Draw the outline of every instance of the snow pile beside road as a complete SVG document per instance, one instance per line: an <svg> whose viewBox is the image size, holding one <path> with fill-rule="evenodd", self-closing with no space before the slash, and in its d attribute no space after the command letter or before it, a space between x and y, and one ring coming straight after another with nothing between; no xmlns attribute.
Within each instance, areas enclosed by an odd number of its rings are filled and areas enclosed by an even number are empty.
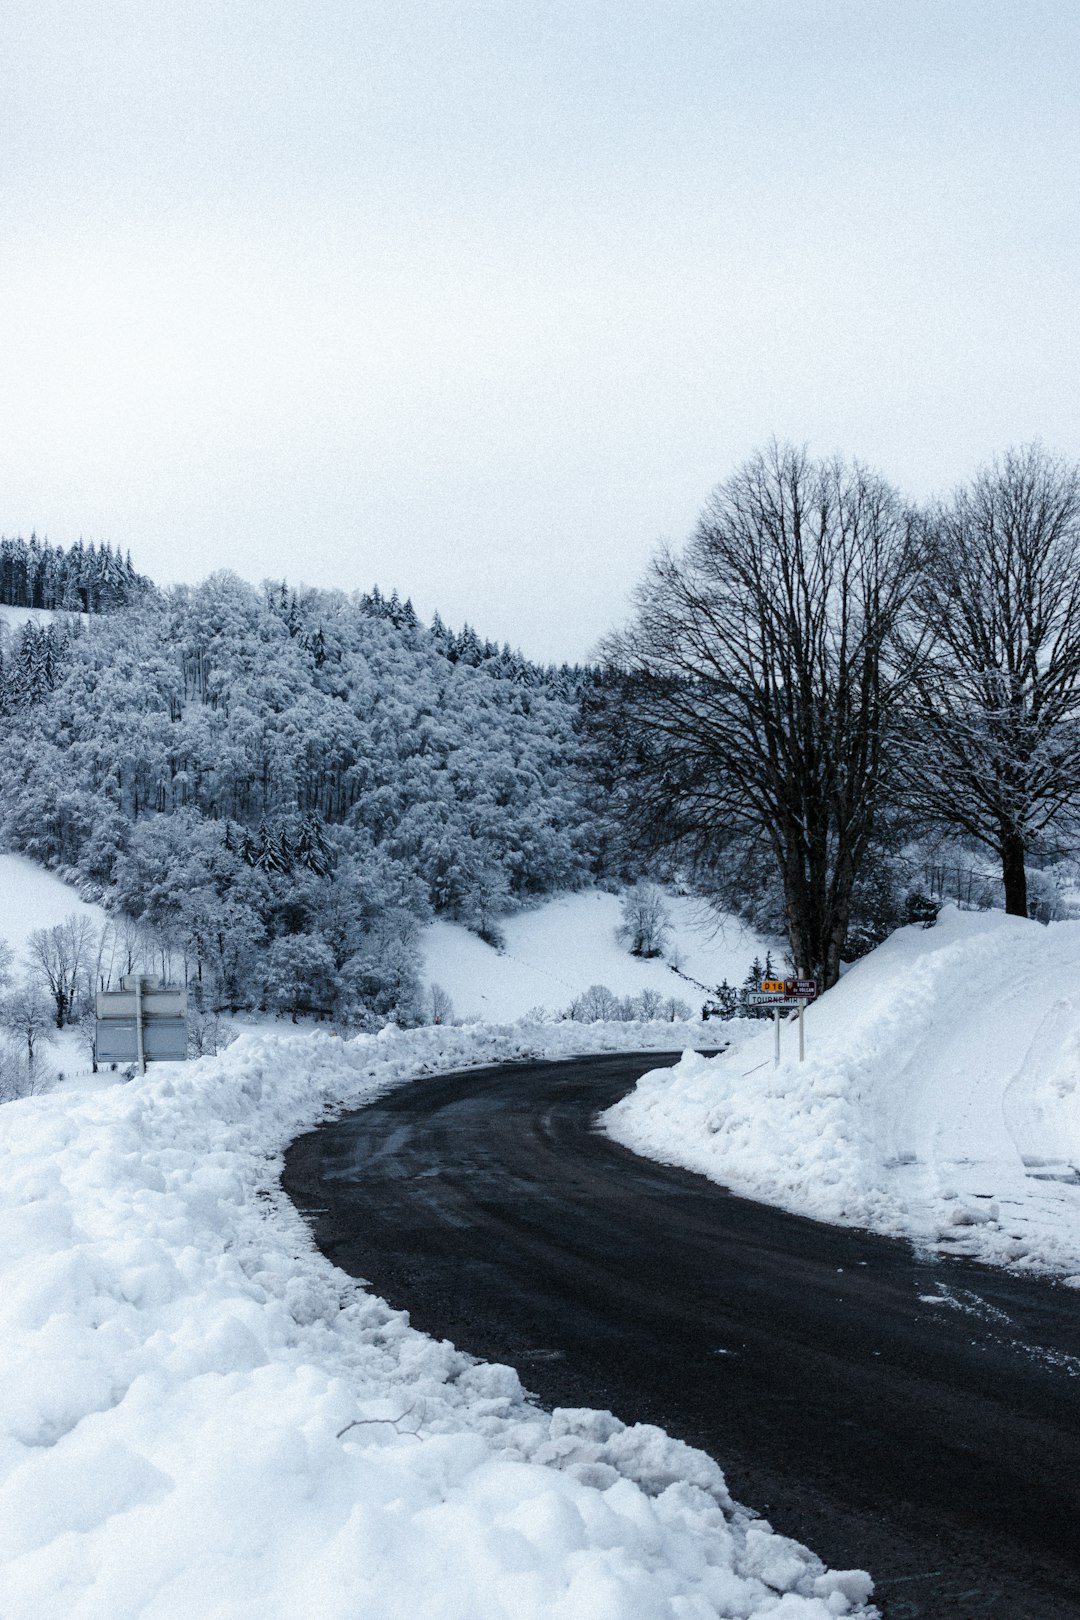
<svg viewBox="0 0 1080 1620"><path fill-rule="evenodd" d="M281 1151L298 1132L415 1074L511 1058L670 1043L686 1029L615 1027L391 1031L343 1042L327 1035L241 1037L225 1054L102 1091L34 1097L4 1107L0 1176L0 1608L5 1620L64 1615L66 1620L354 1620L360 1614L386 1620L704 1620L708 1615L813 1620L865 1611L868 1576L826 1572L815 1557L732 1504L716 1463L656 1430L589 1411L541 1412L527 1402L512 1368L480 1364L425 1335L322 1258L278 1183Z"/></svg>
<svg viewBox="0 0 1080 1620"><path fill-rule="evenodd" d="M743 1032L740 1044L713 1061L687 1054L677 1069L652 1072L604 1117L612 1137L644 1154L697 1170L737 1192L816 1218L909 1237L919 1245L1015 1267L1053 1272L1080 1282L1080 923L1059 923L1048 927L996 913L969 914L947 909L933 929L904 928L856 966L806 1014L807 1061L799 1065L795 1030L784 1028L782 1066L772 1068L772 1025L727 1025Z"/></svg>

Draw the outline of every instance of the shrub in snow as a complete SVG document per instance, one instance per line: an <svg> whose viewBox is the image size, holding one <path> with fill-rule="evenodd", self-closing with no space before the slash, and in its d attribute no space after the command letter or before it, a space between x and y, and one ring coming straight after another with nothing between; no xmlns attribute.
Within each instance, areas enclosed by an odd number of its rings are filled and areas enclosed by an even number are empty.
<svg viewBox="0 0 1080 1620"><path fill-rule="evenodd" d="M670 1022L686 1022L692 1017L691 1008L683 999L673 997L663 998L655 991L648 988L637 995L620 999L604 985L594 985L573 1001L565 1016L571 1021L581 1023L602 1022L648 1023L658 1020Z"/></svg>
<svg viewBox="0 0 1080 1620"><path fill-rule="evenodd" d="M237 1038L236 1032L216 1014L197 1009L193 1010L189 1007L188 1018L188 1051L190 1057L214 1056Z"/></svg>
<svg viewBox="0 0 1080 1620"><path fill-rule="evenodd" d="M585 1023L617 1020L622 1017L620 1000L605 985L592 985L571 1003L568 1015L572 1021Z"/></svg>

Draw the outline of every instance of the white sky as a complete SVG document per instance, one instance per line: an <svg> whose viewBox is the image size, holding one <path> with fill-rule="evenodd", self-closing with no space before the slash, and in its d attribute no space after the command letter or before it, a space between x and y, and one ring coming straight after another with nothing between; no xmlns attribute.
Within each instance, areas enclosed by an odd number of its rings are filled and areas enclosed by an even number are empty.
<svg viewBox="0 0 1080 1620"><path fill-rule="evenodd" d="M228 565L247 578L391 589L539 657L581 657L626 610L626 596L659 537L683 538L711 487L771 434L869 460L915 496L946 489L994 452L1033 435L1072 455L1080 438L1080 324L1077 320L1080 5L1071 0L597 0L4 0L0 19L0 531L113 541L162 584Z"/></svg>

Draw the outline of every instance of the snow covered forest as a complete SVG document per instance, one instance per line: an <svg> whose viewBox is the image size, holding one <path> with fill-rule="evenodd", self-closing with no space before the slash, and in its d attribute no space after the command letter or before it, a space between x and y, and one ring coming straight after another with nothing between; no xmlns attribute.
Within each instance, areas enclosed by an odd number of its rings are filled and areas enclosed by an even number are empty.
<svg viewBox="0 0 1080 1620"><path fill-rule="evenodd" d="M134 572L129 552L123 557L107 543L99 547L79 541L67 549L41 541L33 533L29 540L0 538L0 604L17 607L92 613L118 607L142 595L150 581Z"/></svg>
<svg viewBox="0 0 1080 1620"><path fill-rule="evenodd" d="M5 845L71 877L115 914L138 925L144 955L211 1004L324 1014L349 1025L419 1017L416 931L436 913L494 939L498 916L553 890L575 887L601 870L606 836L582 762L577 697L585 672L536 666L466 629L422 628L408 602L382 597L250 586L222 572L197 587L134 590L123 603L96 594L90 604L117 610L22 624L3 647L0 767L5 785L2 834Z"/></svg>
<svg viewBox="0 0 1080 1620"><path fill-rule="evenodd" d="M904 922L932 920L942 898L1049 920L1073 912L1080 774L1080 474L1036 445L1007 453L941 506L917 511L875 473L773 444L715 490L685 551L661 553L637 592L635 620L607 641L602 667L543 667L464 628L420 624L409 599L244 583L228 572L161 592L109 547L58 549L33 539L0 542L0 584L15 621L0 644L0 841L73 881L137 936L121 952L191 986L197 1007L323 1016L351 1029L422 1020L417 930L438 916L499 946L506 917L544 897L595 883L678 875L768 939L787 938L791 965L825 984ZM730 1015L728 985L700 986Z"/></svg>

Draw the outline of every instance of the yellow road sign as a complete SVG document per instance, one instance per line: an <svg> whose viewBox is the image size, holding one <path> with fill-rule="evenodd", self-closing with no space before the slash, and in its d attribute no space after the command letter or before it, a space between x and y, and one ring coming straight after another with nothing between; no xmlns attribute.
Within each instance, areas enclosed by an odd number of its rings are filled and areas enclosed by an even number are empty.
<svg viewBox="0 0 1080 1620"><path fill-rule="evenodd" d="M786 987L785 981L770 980L766 981L762 980L761 989L762 993L773 993L784 994Z"/></svg>

